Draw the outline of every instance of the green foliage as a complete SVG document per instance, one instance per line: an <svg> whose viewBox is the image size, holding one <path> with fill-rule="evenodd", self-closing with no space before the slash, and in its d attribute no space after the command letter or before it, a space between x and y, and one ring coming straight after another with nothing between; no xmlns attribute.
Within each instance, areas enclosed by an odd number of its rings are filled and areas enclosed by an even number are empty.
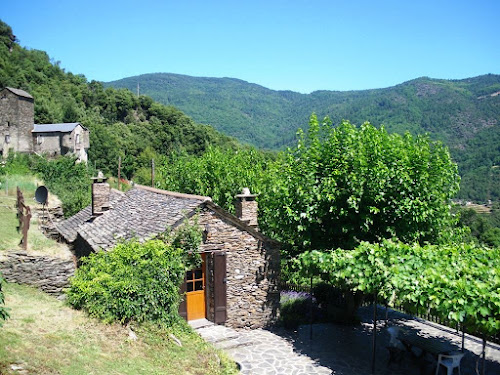
<svg viewBox="0 0 500 375"><path fill-rule="evenodd" d="M0 168L0 175L19 175L28 174L30 171L30 160L29 155L26 154L10 152L5 162L5 166Z"/></svg>
<svg viewBox="0 0 500 375"><path fill-rule="evenodd" d="M68 217L73 215L91 203L90 186L90 179L93 175L93 171L88 169L89 167L83 163L77 163L74 157L63 156L56 159L47 159L34 155L31 161L31 167L34 172L42 178L48 189L52 193L58 196L62 203L65 216Z"/></svg>
<svg viewBox="0 0 500 375"><path fill-rule="evenodd" d="M9 315L5 307L4 306L5 301L3 292L2 285L4 281L1 274L0 275L0 327L2 326L3 322L4 321L9 318Z"/></svg>
<svg viewBox="0 0 500 375"><path fill-rule="evenodd" d="M277 148L293 142L293 135L297 128L295 125L303 123L311 111L310 107L304 108L297 102L308 97L301 94L289 92L277 92L260 86L236 79L228 78L198 78L175 74L160 73L142 75L138 77L128 78L104 84L106 87L125 88L134 91L139 81L143 93L166 105L174 105L187 113L196 121L213 125L216 129L239 139L244 142L264 148Z"/></svg>
<svg viewBox="0 0 500 375"><path fill-rule="evenodd" d="M66 217L71 216L90 204L91 199L90 192L90 179L95 173L91 167L83 163L77 163L74 157L66 156L62 156L55 159L48 159L42 156L17 153L10 153L7 159L4 167L0 169L0 176L4 175L9 177L2 177L2 182L7 182L11 190L18 186L22 189L32 191L33 195L36 187L31 176L26 182L24 176L34 174L38 176L44 182L51 193L57 195L62 202L64 212Z"/></svg>
<svg viewBox="0 0 500 375"><path fill-rule="evenodd" d="M312 307L311 304L312 302L310 296L303 293L290 292L293 295L286 294L282 295L280 301L280 322L286 329L295 329L301 324L305 324L310 322L310 315Z"/></svg>
<svg viewBox="0 0 500 375"><path fill-rule="evenodd" d="M116 174L118 166L118 157L122 157L122 175L131 179L139 167L137 158L145 150L149 148L160 154L165 155L174 152L184 152L198 155L204 152L209 145L217 145L225 147L237 147L237 141L219 133L209 126L197 124L190 118L174 107L162 105L145 96L138 97L128 90L124 89L117 90L112 88L104 89L101 83L94 81L88 82L84 76L66 72L43 51L24 49L16 43L10 27L0 20L0 89L7 86L26 90L35 98L35 123L80 122L90 130L90 142L89 157L93 165L107 174Z"/></svg>
<svg viewBox="0 0 500 375"><path fill-rule="evenodd" d="M259 203L264 218L263 229L279 240L293 245L298 252L305 247L320 249L333 247L352 248L362 241L374 242L384 238L397 237L403 241L436 242L447 242L456 220L450 212L451 199L458 190L459 179L456 166L452 161L447 149L439 143L430 141L427 136L389 134L384 128L378 129L368 123L358 128L345 121L337 127L332 127L328 119L320 124L314 114L310 120L308 134L298 132L298 145L286 153L283 161L278 163L270 178L269 190L260 197Z"/></svg>
<svg viewBox="0 0 500 375"><path fill-rule="evenodd" d="M404 304L410 307L424 309L431 313L456 322L463 323L470 329L479 333L494 334L500 332L500 296L498 292L500 285L500 248L491 249L468 244L452 245L411 245L386 240L379 244L362 243L352 251L338 250L325 252L315 251L303 253L293 261L302 277L308 277L312 272L341 287L366 294L375 294L390 305Z"/></svg>
<svg viewBox="0 0 500 375"><path fill-rule="evenodd" d="M69 303L79 309L84 309L91 315L107 321L117 320L123 323L133 320L141 322L146 321L155 321L167 323L172 323L178 319L178 308L180 300L179 288L184 276L183 250L172 246L160 240L151 240L142 244L133 240L118 244L112 251L95 253L82 260L82 264L71 281L71 286L67 293Z"/></svg>
<svg viewBox="0 0 500 375"><path fill-rule="evenodd" d="M492 247L500 247L500 204L496 204L492 209L490 214L482 213L484 214L477 213L474 209L466 208L459 209L460 217L459 224L469 229L469 240Z"/></svg>
<svg viewBox="0 0 500 375"><path fill-rule="evenodd" d="M203 238L203 233L198 223L198 216L194 216L190 221L186 220L174 231L170 233L169 240L173 247L181 249L184 255L184 262L186 270L189 270L200 267L202 263L202 259L200 253L200 248Z"/></svg>
<svg viewBox="0 0 500 375"><path fill-rule="evenodd" d="M358 125L368 120L377 128L384 124L389 132L420 134L428 132L433 140L441 140L448 146L462 177L460 198L484 202L489 199L500 199L500 171L490 174L491 166L500 165L500 153L497 146L500 142L500 128L498 124L500 109L500 96L490 96L500 89L500 75L490 74L462 80L440 80L424 77L389 88L370 90L341 92L324 90L305 95L289 91L276 91L243 81L229 78L205 78L163 73L156 73L127 78L105 84L113 87L127 88L134 91L139 81L142 92L165 104L176 106L199 122L211 124L218 130L256 146L271 149L280 149L294 144L294 134L307 120L313 110L322 118L329 115L334 124L340 124L344 118Z"/></svg>
<svg viewBox="0 0 500 375"><path fill-rule="evenodd" d="M219 205L230 212L234 212L234 195L241 193L242 187L249 187L252 192L259 193L263 188L265 172L272 161L272 156L251 148L244 148L237 150L230 150L217 147L209 147L205 153L198 157L184 154L173 157L158 168L157 179L157 186L164 189L208 196Z"/></svg>

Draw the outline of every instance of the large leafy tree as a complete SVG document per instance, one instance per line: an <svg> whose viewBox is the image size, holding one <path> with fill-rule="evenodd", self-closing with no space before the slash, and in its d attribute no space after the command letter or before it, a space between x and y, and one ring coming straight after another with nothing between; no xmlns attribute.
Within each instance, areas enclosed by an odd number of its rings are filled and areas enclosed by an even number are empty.
<svg viewBox="0 0 500 375"><path fill-rule="evenodd" d="M270 178L274 181L260 198L261 207L265 221L262 226L268 233L293 246L298 252L305 247L318 249L339 247L352 250L360 241L376 242L383 238L395 237L408 242L435 242L446 241L456 221L450 210L450 200L458 192L459 178L456 165L451 159L447 148L438 142L433 142L426 136L390 134L382 127L378 129L366 122L359 129L345 120L335 128L328 119L320 123L316 116L312 114L307 134L299 130L297 147L289 150Z"/></svg>

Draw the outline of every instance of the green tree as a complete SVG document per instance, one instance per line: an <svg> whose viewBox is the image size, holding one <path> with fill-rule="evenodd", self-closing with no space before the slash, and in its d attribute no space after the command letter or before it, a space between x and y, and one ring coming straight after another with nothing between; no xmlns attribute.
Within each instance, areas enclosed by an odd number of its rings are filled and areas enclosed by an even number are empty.
<svg viewBox="0 0 500 375"><path fill-rule="evenodd" d="M209 147L205 153L198 157L185 154L175 156L158 168L158 181L157 186L164 189L208 196L216 203L230 212L234 212L234 196L240 193L243 187L248 187L253 192L260 193L263 189L264 181L263 177L272 161L272 156L252 148L243 148L238 150L224 149L217 147Z"/></svg>
<svg viewBox="0 0 500 375"><path fill-rule="evenodd" d="M8 48L10 49L14 44L17 40L13 32L11 27L2 21L0 19L0 43L4 45Z"/></svg>
<svg viewBox="0 0 500 375"><path fill-rule="evenodd" d="M308 133L299 132L297 147L288 150L283 160L269 177L273 182L259 201L264 218L263 229L280 240L290 244L299 252L305 247L319 249L340 248L351 249L362 241L377 242L384 238L396 237L407 242L434 242L447 241L456 220L450 209L451 198L458 192L459 178L456 165L452 162L448 150L440 142L431 142L427 136L419 136L390 134L382 127L378 129L366 122L359 129L344 120L338 127L333 127L327 118L320 124L314 114L310 119Z"/></svg>
<svg viewBox="0 0 500 375"><path fill-rule="evenodd" d="M477 213L474 209L468 208L459 208L458 211L460 215L459 225L468 229L468 240L474 242L493 247L500 247L500 210L498 205L494 205L491 210L491 213Z"/></svg>

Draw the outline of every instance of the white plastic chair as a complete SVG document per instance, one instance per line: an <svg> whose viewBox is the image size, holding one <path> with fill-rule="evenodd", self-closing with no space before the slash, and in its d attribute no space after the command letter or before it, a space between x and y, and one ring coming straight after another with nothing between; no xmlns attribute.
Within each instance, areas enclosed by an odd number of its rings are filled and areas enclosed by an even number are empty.
<svg viewBox="0 0 500 375"><path fill-rule="evenodd" d="M454 368L458 368L458 374L461 375L460 370L460 362L464 355L464 353L456 352L450 355L440 354L438 356L438 361L437 363L435 375L438 375L439 371L441 365L447 368L447 375L452 375L453 373Z"/></svg>

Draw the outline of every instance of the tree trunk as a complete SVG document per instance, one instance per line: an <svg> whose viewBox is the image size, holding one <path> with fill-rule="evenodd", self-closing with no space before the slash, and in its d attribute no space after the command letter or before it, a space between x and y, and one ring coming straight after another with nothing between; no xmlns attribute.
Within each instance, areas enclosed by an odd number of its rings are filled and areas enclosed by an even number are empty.
<svg viewBox="0 0 500 375"><path fill-rule="evenodd" d="M486 366L485 357L486 341L486 337L487 336L483 335L482 339L482 375L485 375L485 364Z"/></svg>
<svg viewBox="0 0 500 375"><path fill-rule="evenodd" d="M375 292L373 296L374 297L373 308L373 336L372 355L371 370L371 374L375 374L375 362L376 350L377 320L377 296Z"/></svg>

